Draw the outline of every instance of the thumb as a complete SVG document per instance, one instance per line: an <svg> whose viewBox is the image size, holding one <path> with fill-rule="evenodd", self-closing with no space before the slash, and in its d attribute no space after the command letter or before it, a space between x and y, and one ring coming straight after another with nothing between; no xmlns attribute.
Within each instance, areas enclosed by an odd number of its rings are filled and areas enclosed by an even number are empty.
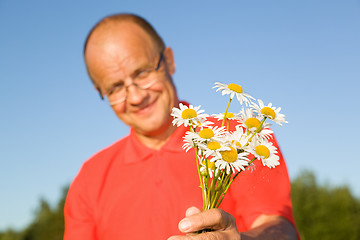
<svg viewBox="0 0 360 240"><path fill-rule="evenodd" d="M196 214L201 212L199 209L193 206L193 207L188 208L186 211L185 216L188 217L189 217Z"/></svg>
<svg viewBox="0 0 360 240"><path fill-rule="evenodd" d="M191 228L191 223L188 218L201 212L198 208L194 207L191 207L187 209L185 215L186 217L180 221L178 227L181 232L187 232L188 229Z"/></svg>

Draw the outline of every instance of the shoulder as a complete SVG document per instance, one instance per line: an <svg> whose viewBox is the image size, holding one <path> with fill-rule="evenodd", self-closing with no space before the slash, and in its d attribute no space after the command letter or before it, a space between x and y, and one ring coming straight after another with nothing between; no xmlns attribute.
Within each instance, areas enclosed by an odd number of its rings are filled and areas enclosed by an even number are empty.
<svg viewBox="0 0 360 240"><path fill-rule="evenodd" d="M126 136L94 154L88 160L84 162L79 171L73 180L70 186L68 194L68 198L74 198L73 196L81 195L92 196L96 195L101 190L101 186L102 182L106 179L108 171L114 163L116 161L121 161L124 154L124 150L129 141L129 136Z"/></svg>
<svg viewBox="0 0 360 240"><path fill-rule="evenodd" d="M78 173L74 179L72 185L76 182L79 184L85 184L94 183L105 175L107 170L113 163L115 161L121 160L123 155L124 155L124 151L127 147L129 140L129 135L119 140L104 148L96 153L83 163Z"/></svg>
<svg viewBox="0 0 360 240"><path fill-rule="evenodd" d="M109 146L101 150L84 162L78 173L70 185L66 200L65 209L65 214L67 217L67 223L88 217L89 219L93 219L97 204L97 198L102 190L102 183L106 180L108 169L112 165L116 158L114 156L124 149L122 146L128 142L128 136L115 142Z"/></svg>
<svg viewBox="0 0 360 240"><path fill-rule="evenodd" d="M100 169L108 165L113 160L115 156L121 156L125 149L127 149L126 145L128 145L129 140L129 136L127 136L117 141L97 152L87 160L85 161L80 170L80 172L83 171L88 171L93 169L97 171L98 172L100 167Z"/></svg>

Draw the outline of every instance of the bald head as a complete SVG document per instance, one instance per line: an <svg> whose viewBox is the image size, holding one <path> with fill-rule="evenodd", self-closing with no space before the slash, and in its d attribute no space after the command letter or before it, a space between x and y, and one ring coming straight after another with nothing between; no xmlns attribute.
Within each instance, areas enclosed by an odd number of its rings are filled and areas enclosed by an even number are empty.
<svg viewBox="0 0 360 240"><path fill-rule="evenodd" d="M84 45L84 53L85 55L88 43L92 37L96 33L100 33L104 38L110 36L112 31L121 31L121 25L125 23L130 23L128 22L134 23L137 25L147 33L153 42L155 46L159 52L164 51L165 45L162 39L149 22L148 22L143 18L139 16L132 14L117 14L115 15L107 16L98 22L91 30L88 35Z"/></svg>
<svg viewBox="0 0 360 240"><path fill-rule="evenodd" d="M151 25L151 24L144 19L136 15L132 14L117 14L109 16L102 19L92 28L87 37L84 46L84 52L85 61L89 76L91 80L97 89L100 90L98 85L96 81L89 70L89 64L87 54L89 45L93 45L102 46L108 45L108 48L112 48L109 43L120 40L122 40L117 37L123 33L122 36L126 37L126 32L128 29L129 25L136 25L140 29L147 35L146 38L149 38L155 50L160 53L165 49L165 45L162 39Z"/></svg>

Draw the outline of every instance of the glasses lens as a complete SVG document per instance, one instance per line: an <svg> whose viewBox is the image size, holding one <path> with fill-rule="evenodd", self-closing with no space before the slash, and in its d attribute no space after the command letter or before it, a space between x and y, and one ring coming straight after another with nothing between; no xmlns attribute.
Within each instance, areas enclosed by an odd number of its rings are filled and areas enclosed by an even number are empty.
<svg viewBox="0 0 360 240"><path fill-rule="evenodd" d="M126 96L126 91L124 86L120 86L122 87L118 87L115 89L109 94L108 94L107 98L110 105L114 105L120 103L125 100Z"/></svg>
<svg viewBox="0 0 360 240"><path fill-rule="evenodd" d="M125 96L113 97L112 96L107 98L106 98L108 102L108 104L112 106L123 102L123 100L124 102L126 98L126 94Z"/></svg>
<svg viewBox="0 0 360 240"><path fill-rule="evenodd" d="M157 80L157 79L154 73L151 73L147 78L141 79L135 79L138 80L134 82L135 85L140 88L144 90L150 88Z"/></svg>
<svg viewBox="0 0 360 240"><path fill-rule="evenodd" d="M149 69L141 72L133 79L133 83L127 86L119 86L115 89L106 97L105 98L111 106L121 103L126 100L127 94L127 89L129 86L134 85L138 88L145 90L151 87L151 86L157 82L156 72L157 72L160 66L163 57L161 53L159 61L155 69Z"/></svg>

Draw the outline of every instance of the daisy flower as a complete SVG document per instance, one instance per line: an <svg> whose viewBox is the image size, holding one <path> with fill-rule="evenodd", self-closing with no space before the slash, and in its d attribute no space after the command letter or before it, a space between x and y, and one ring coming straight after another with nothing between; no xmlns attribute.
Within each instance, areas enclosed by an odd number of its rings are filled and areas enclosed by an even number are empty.
<svg viewBox="0 0 360 240"><path fill-rule="evenodd" d="M220 140L222 141L216 141L202 142L197 145L199 149L202 153L204 157L209 158L210 156L211 160L212 161L213 161L213 157L221 158L221 156L220 152L223 151L230 150L230 148L226 145L224 144L224 140Z"/></svg>
<svg viewBox="0 0 360 240"><path fill-rule="evenodd" d="M269 128L271 124L263 122L262 127L261 122L263 117L255 114L253 110L251 109L242 109L241 112L242 117L239 121L241 126L242 126L250 133L255 133L257 129L261 126L261 127L261 130L257 133L255 137L258 138L268 138L268 139L272 138L272 135L270 135L274 132Z"/></svg>
<svg viewBox="0 0 360 240"><path fill-rule="evenodd" d="M235 170L239 171L244 170L247 165L248 167L248 159L247 157L248 153L246 152L238 153L236 149L231 146L229 146L230 150L220 151L219 152L221 157L217 156L210 160L215 161L215 166L220 170L221 170L225 169L227 174L236 172L235 171Z"/></svg>
<svg viewBox="0 0 360 240"><path fill-rule="evenodd" d="M240 103L241 104L244 102L246 105L251 102L250 101L249 99L254 99L253 97L246 93L244 93L242 87L239 85L234 83L226 84L216 82L214 87L212 88L217 88L216 92L217 91L221 91L222 95L230 95L230 99L233 99L235 95Z"/></svg>
<svg viewBox="0 0 360 240"><path fill-rule="evenodd" d="M201 164L200 170L201 174L205 176L206 176L208 172L211 179L212 178L214 174L215 168L215 163L210 161L210 160L206 158L201 162L200 166ZM206 167L207 164L207 168ZM208 170L206 169L208 168ZM217 170L216 171L217 173Z"/></svg>
<svg viewBox="0 0 360 240"><path fill-rule="evenodd" d="M188 108L185 104L180 103L178 108L173 107L171 115L175 119L172 121L173 125L177 125L177 127L181 126L183 124L186 128L189 124L189 126L195 126L193 127L201 126L201 124L209 124L209 122L206 122L206 117L208 117L208 115L203 113L205 111L203 110L199 110L201 106L194 107L192 104Z"/></svg>
<svg viewBox="0 0 360 240"><path fill-rule="evenodd" d="M194 132L188 131L183 138L185 143L184 142L183 149L187 152L189 149L197 147L196 146L195 144L204 143L204 147L203 145L202 148L205 148L206 144L212 141L221 142L222 142L226 131L225 127L219 127L217 126L213 127L209 126L205 128L203 128L198 132ZM198 149L200 153L198 154L201 154L201 148L198 148Z"/></svg>
<svg viewBox="0 0 360 240"><path fill-rule="evenodd" d="M191 134L189 133L193 133L188 131L183 138L184 138L184 143L182 147L187 153L191 148L195 148L195 143L193 138Z"/></svg>
<svg viewBox="0 0 360 240"><path fill-rule="evenodd" d="M272 103L269 103L266 107L264 104L262 100L258 99L258 104L254 103L252 103L250 104L253 109L260 115L261 115L270 119L281 126L283 122L284 123L287 123L287 121L285 121L285 115L280 113L281 107L279 107L277 108L272 106Z"/></svg>
<svg viewBox="0 0 360 240"><path fill-rule="evenodd" d="M229 135L228 138L229 144L239 152L240 151L247 151L248 146L247 142L248 143L250 136L246 134L246 132L244 128L240 126L236 126L236 130L234 132L230 133L227 134Z"/></svg>
<svg viewBox="0 0 360 240"><path fill-rule="evenodd" d="M231 120L237 120L241 117L240 114L236 114L231 112L227 112L226 115L226 119ZM218 113L220 114L216 114L210 115L220 121L222 121L224 118L224 114L226 113Z"/></svg>
<svg viewBox="0 0 360 240"><path fill-rule="evenodd" d="M251 152L256 158L261 160L264 166L266 166L270 168L274 168L280 164L279 159L280 159L278 155L277 154L277 149L272 143L265 139L261 139L260 141L255 144L252 145L252 149Z"/></svg>
<svg viewBox="0 0 360 240"><path fill-rule="evenodd" d="M187 137L190 138L197 143L202 143L206 142L215 141L219 142L223 141L224 136L226 131L226 127L225 126L219 127L217 126L213 127L209 126L205 128L203 128L198 132L189 132L186 134L190 136Z"/></svg>

